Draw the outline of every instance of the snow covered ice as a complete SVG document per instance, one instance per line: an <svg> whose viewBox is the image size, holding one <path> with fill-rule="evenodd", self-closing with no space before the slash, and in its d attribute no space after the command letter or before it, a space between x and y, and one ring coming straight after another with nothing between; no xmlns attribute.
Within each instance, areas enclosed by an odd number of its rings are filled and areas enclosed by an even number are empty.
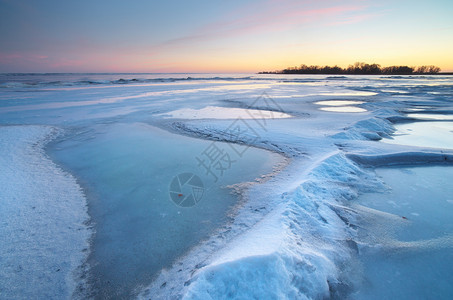
<svg viewBox="0 0 453 300"><path fill-rule="evenodd" d="M422 298L451 299L453 295L452 238L453 192L447 178L451 178L453 157L453 76L365 76L189 74L181 75L164 74L50 75L26 77L0 77L0 298L60 298L229 299ZM203 180L204 196L195 206L181 207L172 201L169 191L173 177L187 173L195 174ZM209 152L217 149L223 160L211 168L205 165Z"/></svg>
<svg viewBox="0 0 453 300"><path fill-rule="evenodd" d="M0 221L1 226L0 235L1 244L0 249L0 297L6 299L23 298L23 299L68 297L76 290L76 286L82 283L82 279L76 282L72 275L81 266L86 257L90 232L83 222L88 218L84 196L74 177L64 172L45 156L42 149L48 140L57 134L57 130L47 126L1 126L0 131L0 180L1 184L0 193L1 198Z"/></svg>

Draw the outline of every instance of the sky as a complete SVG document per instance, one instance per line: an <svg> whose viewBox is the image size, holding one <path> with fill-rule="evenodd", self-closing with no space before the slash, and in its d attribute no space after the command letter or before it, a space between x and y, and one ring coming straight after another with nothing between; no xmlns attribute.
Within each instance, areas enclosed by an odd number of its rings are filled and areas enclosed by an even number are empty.
<svg viewBox="0 0 453 300"><path fill-rule="evenodd" d="M418 66L423 65L437 65L444 71L453 71L453 0L280 0L150 0L120 1L82 0L72 1L50 0L0 0L0 72L236 72L241 73L280 70L290 66L309 65L337 65L345 67L356 62L377 63L383 66L398 65Z"/></svg>

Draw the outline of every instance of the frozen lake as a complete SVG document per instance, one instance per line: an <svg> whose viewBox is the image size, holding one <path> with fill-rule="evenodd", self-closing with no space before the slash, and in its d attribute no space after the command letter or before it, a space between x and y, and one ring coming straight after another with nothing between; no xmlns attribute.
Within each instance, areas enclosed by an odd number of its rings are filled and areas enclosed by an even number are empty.
<svg viewBox="0 0 453 300"><path fill-rule="evenodd" d="M101 125L86 133L68 137L52 146L51 155L58 162L73 172L87 192L90 214L96 234L92 242L93 248L89 262L92 267L90 277L97 292L100 297L131 297L137 287L148 285L157 272L164 268L169 268L176 258L186 254L189 249L216 232L219 227L227 224L234 206L239 205L238 200L227 186L243 182L252 181L264 174L271 173L273 169L281 160L278 155L254 148L247 149L241 158L231 153L232 166L216 179L198 165L197 157L202 157L202 153L211 147L212 142L175 135L145 124L116 124L114 125ZM172 188L170 184L175 176L184 173L193 173L201 179L204 192L197 204L189 207L179 206L170 199L169 194ZM225 143L216 142L217 146L227 153L232 151Z"/></svg>
<svg viewBox="0 0 453 300"><path fill-rule="evenodd" d="M420 122L400 124L394 127L398 130L394 133L393 139L385 139L384 141L388 143L423 147L444 148L453 149L453 122L439 121L434 122L432 121L426 121L424 122Z"/></svg>
<svg viewBox="0 0 453 300"><path fill-rule="evenodd" d="M0 298L66 298L221 299L227 297L241 299L278 299L453 298L451 283L452 189L448 179L452 177L453 151L452 140L453 76L364 76L211 74L0 74L0 258Z"/></svg>
<svg viewBox="0 0 453 300"><path fill-rule="evenodd" d="M361 299L406 298L415 299L449 299L453 292L453 287L451 283L453 279L453 186L449 183L453 175L453 167L432 167L386 168L376 169L377 175L383 179L389 190L383 193L366 193L353 202L367 207L403 218L405 222L387 231L387 236L383 235L376 237L379 241L375 248L388 248L383 252L365 248L361 257L363 263L365 276L362 288L354 298ZM379 229L373 232L380 232Z"/></svg>

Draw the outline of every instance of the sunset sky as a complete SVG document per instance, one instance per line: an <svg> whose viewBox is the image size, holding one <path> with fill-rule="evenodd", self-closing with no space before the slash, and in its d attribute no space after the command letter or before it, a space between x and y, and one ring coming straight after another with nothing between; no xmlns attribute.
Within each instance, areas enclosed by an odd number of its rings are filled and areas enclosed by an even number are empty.
<svg viewBox="0 0 453 300"><path fill-rule="evenodd" d="M336 65L344 67L357 61L386 65L437 65L444 71L453 71L453 0L373 0L262 0L221 0L109 1L79 0L75 1L45 0L40 1L0 0L0 72L250 72L277 70L302 64Z"/></svg>

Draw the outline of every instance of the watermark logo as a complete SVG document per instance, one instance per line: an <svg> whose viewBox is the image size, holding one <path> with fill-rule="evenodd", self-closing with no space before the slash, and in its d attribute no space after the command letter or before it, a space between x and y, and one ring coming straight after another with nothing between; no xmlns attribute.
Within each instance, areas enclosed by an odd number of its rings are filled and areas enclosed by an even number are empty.
<svg viewBox="0 0 453 300"><path fill-rule="evenodd" d="M206 175L211 176L216 183L224 174L238 159L243 157L244 153L261 138L259 130L267 132L267 120L278 119L280 113L286 115L280 105L273 99L264 92L247 107L246 111L250 118L246 118L238 117L229 125L223 133L225 140L228 141L228 148L223 147L221 143L214 141L196 158L199 167L204 169Z"/></svg>
<svg viewBox="0 0 453 300"><path fill-rule="evenodd" d="M264 92L258 97L247 107L246 111L249 117L244 118L240 117L236 118L225 130L223 136L227 144L221 143L214 141L197 156L195 158L198 164L198 167L202 169L206 175L210 177L216 182L243 156L250 146L255 144L262 138L258 132L264 133L268 131L267 127L268 121L278 118L285 114L282 108L277 102ZM179 206L186 207L191 207L197 204L202 198L204 191L203 183L200 178L192 173L182 173L175 177L170 186L170 196L172 201Z"/></svg>
<svg viewBox="0 0 453 300"><path fill-rule="evenodd" d="M196 205L202 199L204 192L204 186L202 180L196 175L192 173L181 173L173 178L170 185L169 192L171 200L177 205L183 207L191 207Z"/></svg>

